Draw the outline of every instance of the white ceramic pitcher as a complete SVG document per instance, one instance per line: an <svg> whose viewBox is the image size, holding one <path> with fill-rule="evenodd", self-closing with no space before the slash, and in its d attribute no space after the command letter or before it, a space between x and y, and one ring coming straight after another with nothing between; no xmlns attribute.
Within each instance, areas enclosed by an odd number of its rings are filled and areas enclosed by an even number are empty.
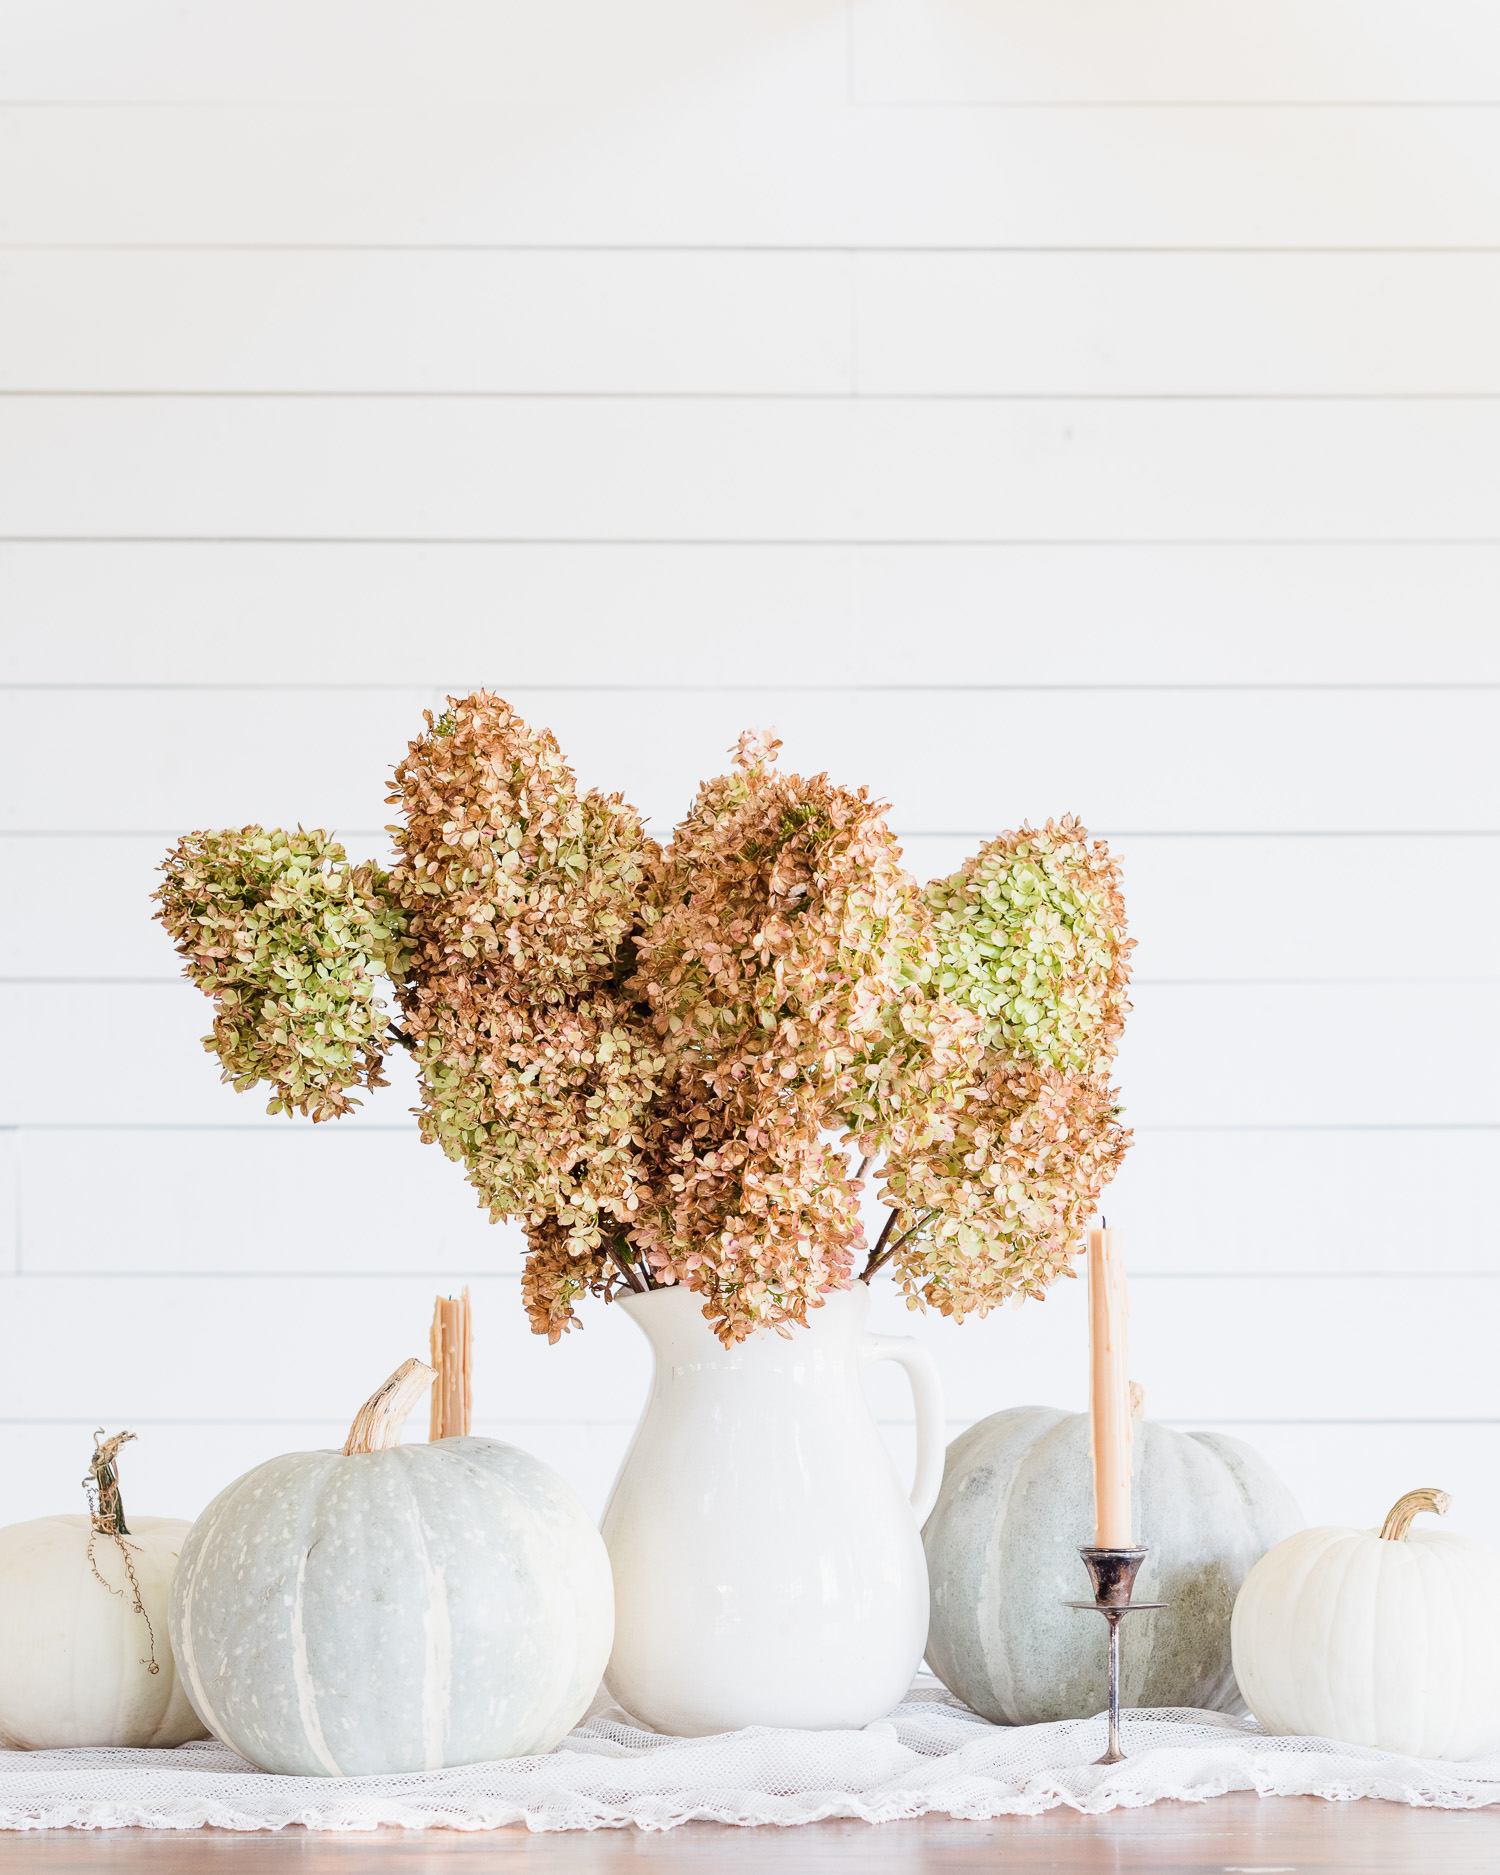
<svg viewBox="0 0 1500 1875"><path fill-rule="evenodd" d="M703 1319L701 1299L678 1287L616 1298L653 1343L655 1371L651 1394L604 1514L602 1529L616 1579L616 1636L605 1684L625 1709L658 1731L695 1737L754 1724L809 1728L858 1727L885 1713L904 1695L924 1650L929 1618L928 1582L919 1530L936 1500L945 1458L941 1385L931 1356L913 1338L866 1333L867 1284L832 1293L788 1339L766 1331L726 1350ZM894 1359L907 1369L916 1401L918 1459L910 1497L899 1480L860 1383L863 1367Z"/></svg>

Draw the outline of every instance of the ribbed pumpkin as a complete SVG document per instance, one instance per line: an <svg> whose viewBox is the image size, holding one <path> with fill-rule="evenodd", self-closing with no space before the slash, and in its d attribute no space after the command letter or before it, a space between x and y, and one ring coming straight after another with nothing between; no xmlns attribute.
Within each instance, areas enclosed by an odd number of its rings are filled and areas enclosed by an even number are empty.
<svg viewBox="0 0 1500 1875"><path fill-rule="evenodd" d="M1447 1531L1410 1528L1420 1511L1447 1511L1448 1494L1423 1488L1400 1498L1378 1532L1326 1526L1303 1530L1271 1550L1247 1577L1233 1612L1233 1660L1243 1694L1260 1725L1270 1733L1321 1736L1426 1758L1466 1759L1500 1751L1500 1633L1493 1614L1500 1555L1474 1540Z"/></svg>
<svg viewBox="0 0 1500 1875"><path fill-rule="evenodd" d="M1099 1617L1063 1605L1090 1593L1078 1546L1092 1541L1094 1510L1088 1415L1031 1405L993 1414L949 1445L942 1492L923 1532L932 1594L927 1660L951 1692L998 1724L1027 1724L1097 1714L1107 1699L1106 1629ZM1241 1441L1208 1432L1184 1433L1137 1419L1133 1447L1135 1538L1150 1550L1135 1583L1135 1600L1167 1602L1169 1608L1131 1618L1123 1652L1122 1705L1227 1709L1237 1702L1230 1652L1230 1618L1238 1588L1262 1554L1303 1523L1297 1505L1261 1457Z"/></svg>
<svg viewBox="0 0 1500 1875"><path fill-rule="evenodd" d="M97 1441L90 1469L92 1512L40 1518L0 1529L0 1746L14 1749L174 1746L205 1734L179 1680L166 1634L169 1585L190 1526L185 1520L133 1516L126 1522L116 1468L118 1449L132 1434Z"/></svg>
<svg viewBox="0 0 1500 1875"><path fill-rule="evenodd" d="M407 1447L398 1444L401 1421L432 1378L432 1369L409 1360L360 1411L344 1450L299 1453L268 1461L229 1486L201 1515L184 1547L172 1594L170 1634L192 1702L215 1735L265 1770L334 1776L416 1771L548 1751L580 1719L596 1692L613 1640L613 1593L607 1554L586 1510L564 1482L530 1455L497 1441L472 1435Z"/></svg>

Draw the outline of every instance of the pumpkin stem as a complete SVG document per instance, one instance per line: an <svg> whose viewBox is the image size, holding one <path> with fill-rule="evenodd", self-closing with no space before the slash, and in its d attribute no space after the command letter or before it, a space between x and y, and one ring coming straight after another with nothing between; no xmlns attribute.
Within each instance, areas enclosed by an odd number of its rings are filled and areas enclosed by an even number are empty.
<svg viewBox="0 0 1500 1875"><path fill-rule="evenodd" d="M93 1576L110 1594L125 1598L126 1590L113 1588L100 1571L94 1548L101 1535L113 1539L118 1546L129 1586L131 1610L144 1620L148 1637L148 1659L142 1662L153 1676L161 1671L154 1652L154 1629L144 1604L131 1556L131 1547L123 1539L131 1534L125 1520L115 1461L120 1447L137 1436L127 1431L106 1439L102 1428L95 1431L95 1451L83 1483L90 1505L91 1527L86 1555Z"/></svg>
<svg viewBox="0 0 1500 1875"><path fill-rule="evenodd" d="M434 1370L412 1357L404 1362L362 1406L354 1420L343 1452L346 1457L400 1446L402 1427L415 1402L434 1379Z"/></svg>
<svg viewBox="0 0 1500 1875"><path fill-rule="evenodd" d="M95 1448L83 1486L89 1498L92 1526L99 1534L128 1535L115 1460L120 1447L137 1436L128 1430L106 1440L101 1427L95 1431Z"/></svg>
<svg viewBox="0 0 1500 1875"><path fill-rule="evenodd" d="M1411 1524L1417 1514L1427 1512L1446 1515L1451 1503L1451 1496L1447 1492L1430 1488L1420 1488L1404 1494L1389 1512L1379 1532L1380 1539L1395 1541L1405 1541Z"/></svg>

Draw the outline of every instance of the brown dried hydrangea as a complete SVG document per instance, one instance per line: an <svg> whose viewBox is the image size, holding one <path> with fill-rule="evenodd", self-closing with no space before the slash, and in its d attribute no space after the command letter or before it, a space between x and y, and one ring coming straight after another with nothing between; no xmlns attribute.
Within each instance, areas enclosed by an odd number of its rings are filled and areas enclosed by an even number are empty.
<svg viewBox="0 0 1500 1875"><path fill-rule="evenodd" d="M321 1121L358 1107L349 1089L382 1086L387 1014L376 993L379 978L404 974L404 917L384 896L384 876L376 867L351 867L342 845L320 830L289 832L252 827L198 832L180 838L161 866L167 881L154 895L162 907L155 915L171 935L188 977L216 1001L213 1032L202 1044L222 1062L222 1080L243 1092L264 1079L274 1091L267 1112L295 1112Z"/></svg>
<svg viewBox="0 0 1500 1875"><path fill-rule="evenodd" d="M565 1244L585 1275L600 1268L601 1249L638 1210L639 1152L662 1060L620 988L646 876L657 851L622 798L580 793L551 733L534 731L501 699L482 692L457 701L414 742L396 772L393 802L404 810L405 825L391 829L399 854L387 888L404 913L414 954L399 996L422 1084L421 1130L465 1169L494 1219L518 1215L550 1245ZM553 1299L536 1304L538 1325L555 1320Z"/></svg>
<svg viewBox="0 0 1500 1875"><path fill-rule="evenodd" d="M637 1235L660 1279L684 1282L710 1299L710 1317L727 1340L754 1327L802 1319L828 1289L847 1282L863 1239L847 1159L822 1136L835 1129L870 1154L949 1135L952 1093L965 1077L978 1022L932 988L931 917L918 885L903 868L881 804L817 777L778 774L775 739L748 733L739 740L733 772L704 785L655 872L632 987L648 1003L671 1083L658 1113L656 1203Z"/></svg>
<svg viewBox="0 0 1500 1875"><path fill-rule="evenodd" d="M848 1286L864 1239L857 1208L860 1183L852 1177L847 1155L792 1116L775 1116L767 1123L739 1121L702 1081L681 1075L656 1105L653 1136L654 1190L631 1234L652 1283L683 1284L704 1298L704 1314L727 1346L760 1327L800 1322L831 1288Z"/></svg>
<svg viewBox="0 0 1500 1875"><path fill-rule="evenodd" d="M739 740L734 772L705 785L664 855L651 886L647 927L636 941L639 970L631 986L646 997L668 1066L697 1076L745 1122L790 1113L821 1128L839 1126L873 1154L941 1107L944 1088L959 1078L978 1023L933 986L932 917L885 821L884 805L818 777L780 775L774 766L778 741L748 733Z"/></svg>
<svg viewBox="0 0 1500 1875"><path fill-rule="evenodd" d="M854 1276L864 1243L857 1207L868 1165L877 1161L891 1215L862 1275L890 1261L909 1299L961 1318L1018 1291L1037 1296L1068 1264L1084 1224L1128 1143L1106 1075L1124 1021L1129 948L1115 862L1071 820L1002 836L925 892L905 870L881 804L829 781L778 773L775 738L746 732L730 773L705 784L664 854L620 797L580 791L551 734L532 730L501 698L479 691L432 718L395 772L394 869L355 868L325 835L262 832L190 835L168 857L161 915L194 977L220 1004L210 1046L237 1087L270 1080L275 1111L342 1113L353 1084L380 1085L383 1054L397 1041L413 1050L421 1086L421 1133L462 1166L493 1218L521 1218L530 1246L521 1288L534 1328L554 1341L573 1324L581 1297L683 1283L726 1344L766 1326L785 1330ZM372 982L382 972L394 981L405 1027L389 1031Z"/></svg>
<svg viewBox="0 0 1500 1875"><path fill-rule="evenodd" d="M1103 1188L1118 1170L1131 1137L1118 1123L1118 1097L1105 1075L1069 1077L1034 1063L995 1056L995 1065L964 1101L952 1142L896 1158L885 1167L883 1197L896 1208L894 1270L907 1295L960 1320L1018 1294L1039 1298L1054 1278L1067 1272Z"/></svg>

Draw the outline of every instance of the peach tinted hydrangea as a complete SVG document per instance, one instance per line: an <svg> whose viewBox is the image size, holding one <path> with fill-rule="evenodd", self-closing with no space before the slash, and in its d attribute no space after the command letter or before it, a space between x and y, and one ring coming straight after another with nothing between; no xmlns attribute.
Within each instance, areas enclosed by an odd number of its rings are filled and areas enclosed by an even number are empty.
<svg viewBox="0 0 1500 1875"><path fill-rule="evenodd" d="M575 1323L581 1298L683 1283L725 1343L804 1321L828 1292L888 1262L910 1301L963 1318L1015 1293L1037 1295L1068 1266L1084 1224L1129 1142L1106 1074L1125 1019L1129 953L1115 861L1072 820L999 836L951 877L922 889L905 869L882 804L828 780L780 773L775 737L747 731L729 773L706 783L663 853L622 798L580 790L551 733L531 729L501 698L479 691L432 717L394 773L393 869L355 868L324 834L238 833L189 835L168 858L160 912L195 980L220 1003L210 1046L237 1088L269 1080L275 1110L339 1114L353 1085L380 1086L383 1057L398 1042L415 1056L421 1133L462 1166L492 1218L519 1218L529 1241L521 1292L535 1329L555 1341ZM857 1206L872 1163L892 1212L868 1259ZM402 1027L389 1029L372 984L382 972L395 983Z"/></svg>
<svg viewBox="0 0 1500 1875"><path fill-rule="evenodd" d="M846 1154L822 1137L832 1128L870 1156L899 1141L926 1144L949 1133L948 1113L979 1023L932 988L931 918L919 887L903 867L881 804L828 781L777 773L775 739L747 732L740 740L732 773L705 784L656 869L632 984L648 1005L671 1081L658 1117L656 1202L637 1234L662 1280L684 1281L712 1298L712 1317L729 1340L756 1326L802 1319L828 1289L847 1282L863 1240Z"/></svg>
<svg viewBox="0 0 1500 1875"><path fill-rule="evenodd" d="M882 804L818 777L782 776L774 768L778 742L748 733L740 740L733 773L705 785L663 857L651 887L647 927L637 941L638 972L633 985L645 996L668 1064L702 1080L746 1122L792 1112L820 1127L839 1126L871 1154L931 1120L960 1078L978 1022L933 986L933 920L917 883L904 868Z"/></svg>
<svg viewBox="0 0 1500 1875"><path fill-rule="evenodd" d="M618 798L581 793L550 732L534 732L500 699L482 692L456 702L414 742L395 773L392 801L403 809L405 824L391 829L398 854L387 888L406 919L413 958L398 993L421 1080L421 1133L462 1164L493 1218L521 1217L549 1249L577 1259L579 1281L603 1280L607 1243L639 1208L640 1147L662 1063L649 1030L640 1026L618 984L654 849L636 813ZM533 1314L551 1330L557 1313L552 1300L541 1300Z"/></svg>

